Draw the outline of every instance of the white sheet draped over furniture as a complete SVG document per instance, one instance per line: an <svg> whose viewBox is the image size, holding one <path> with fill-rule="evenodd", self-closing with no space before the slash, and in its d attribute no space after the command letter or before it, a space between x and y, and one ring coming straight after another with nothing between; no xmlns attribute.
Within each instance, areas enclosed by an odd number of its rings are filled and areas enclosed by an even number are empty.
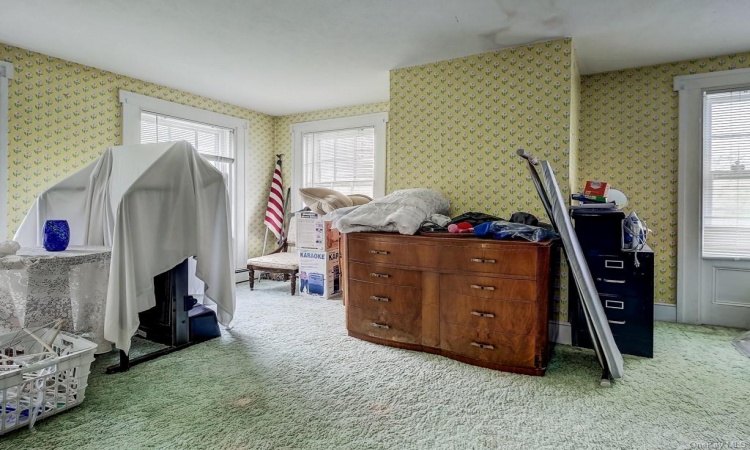
<svg viewBox="0 0 750 450"><path fill-rule="evenodd" d="M108 148L99 159L56 184L40 195L25 218L14 239L26 247L42 245L42 224L49 219L68 219L71 231L71 245L103 245L112 247L112 254L105 314L104 337L126 353L139 324L138 313L154 306L153 277L170 269L190 256L197 257L196 276L206 284L205 296L217 304L218 321L226 326L231 322L235 308L235 296L233 250L228 193L222 175L186 141L168 143L121 146Z"/></svg>

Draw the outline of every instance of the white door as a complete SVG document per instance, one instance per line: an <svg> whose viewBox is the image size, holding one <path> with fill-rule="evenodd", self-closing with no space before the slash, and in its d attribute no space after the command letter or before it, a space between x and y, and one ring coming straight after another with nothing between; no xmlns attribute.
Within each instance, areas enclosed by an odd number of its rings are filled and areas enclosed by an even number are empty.
<svg viewBox="0 0 750 450"><path fill-rule="evenodd" d="M750 328L750 91L746 88L705 91L703 97L702 173L701 244L701 315L703 323Z"/></svg>
<svg viewBox="0 0 750 450"><path fill-rule="evenodd" d="M676 77L675 89L680 91L680 127L678 255L678 321L727 326L750 329L750 71L743 70Z"/></svg>

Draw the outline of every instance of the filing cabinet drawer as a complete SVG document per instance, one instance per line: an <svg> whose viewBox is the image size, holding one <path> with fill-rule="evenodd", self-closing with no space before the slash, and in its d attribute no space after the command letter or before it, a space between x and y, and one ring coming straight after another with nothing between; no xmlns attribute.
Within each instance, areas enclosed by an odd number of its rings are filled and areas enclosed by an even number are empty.
<svg viewBox="0 0 750 450"><path fill-rule="evenodd" d="M349 272L348 276L350 279L391 285L406 286L421 288L421 271L406 270L384 265L366 264L353 262L348 265Z"/></svg>
<svg viewBox="0 0 750 450"><path fill-rule="evenodd" d="M537 325L538 308L535 303L508 300L504 301L447 293L442 293L440 303L440 321L489 331L523 335L536 333Z"/></svg>
<svg viewBox="0 0 750 450"><path fill-rule="evenodd" d="M638 252L639 267L636 267L634 252L619 252L615 254L586 254L586 259L598 292L619 295L637 297L653 297L653 252Z"/></svg>
<svg viewBox="0 0 750 450"><path fill-rule="evenodd" d="M653 358L653 335L636 335L628 333L624 334L615 334L621 330L612 329L614 339L620 352L624 354ZM574 329L572 338L574 345L587 348L593 348L590 336L587 329Z"/></svg>
<svg viewBox="0 0 750 450"><path fill-rule="evenodd" d="M486 277L470 275L452 274L446 274L441 276L440 283L440 288L442 292L450 292L470 296L501 300L511 300L536 301L538 294L538 284L530 280Z"/></svg>
<svg viewBox="0 0 750 450"><path fill-rule="evenodd" d="M647 300L642 299L619 297L612 297L605 295L601 295L600 298L611 329L614 334L641 336L652 333L653 327L653 303Z"/></svg>
<svg viewBox="0 0 750 450"><path fill-rule="evenodd" d="M647 298L628 298L601 294L600 299L605 311L610 329L621 353L642 356L653 357L653 302ZM580 302L576 296L576 306L575 313L572 319L573 331L573 345L592 348L591 340Z"/></svg>
<svg viewBox="0 0 750 450"><path fill-rule="evenodd" d="M366 309L372 309L385 311L391 314L408 315L413 316L418 315L421 311L421 290L417 288L364 282L357 280L350 280L348 301L351 306Z"/></svg>
<svg viewBox="0 0 750 450"><path fill-rule="evenodd" d="M422 328L420 315L404 315L390 314L386 311L365 309L359 308L352 306L347 306L347 326L348 330L366 336L397 342L409 344L421 345Z"/></svg>

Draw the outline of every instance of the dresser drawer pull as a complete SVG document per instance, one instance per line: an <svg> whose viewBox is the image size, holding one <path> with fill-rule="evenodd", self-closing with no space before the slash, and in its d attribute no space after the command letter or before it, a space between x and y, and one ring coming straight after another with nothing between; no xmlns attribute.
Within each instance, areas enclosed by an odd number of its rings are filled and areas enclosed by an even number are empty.
<svg viewBox="0 0 750 450"><path fill-rule="evenodd" d="M375 273L370 273L371 278L372 277L381 278L388 278L391 276L387 274Z"/></svg>
<svg viewBox="0 0 750 450"><path fill-rule="evenodd" d="M605 260L605 268L609 268L622 269L624 268L624 261L614 260Z"/></svg>
<svg viewBox="0 0 750 450"><path fill-rule="evenodd" d="M471 342L471 344L470 345L478 348L492 350L494 349L494 346L490 344L481 343L477 342Z"/></svg>
<svg viewBox="0 0 750 450"><path fill-rule="evenodd" d="M373 321L372 326L379 329L390 329L390 325L374 322Z"/></svg>
<svg viewBox="0 0 750 450"><path fill-rule="evenodd" d="M620 321L608 320L609 323L617 325L625 325L626 323L626 321Z"/></svg>
<svg viewBox="0 0 750 450"><path fill-rule="evenodd" d="M469 259L473 262L482 263L496 263L496 260L494 259L490 259L474 258Z"/></svg>
<svg viewBox="0 0 750 450"><path fill-rule="evenodd" d="M472 311L471 314L479 317L492 318L496 317L495 316L495 314L491 313L482 312L476 311Z"/></svg>
<svg viewBox="0 0 750 450"><path fill-rule="evenodd" d="M614 309L618 309L623 310L624 308L624 301L606 300L605 303L605 308Z"/></svg>
<svg viewBox="0 0 750 450"><path fill-rule="evenodd" d="M484 290L488 290L491 291L495 290L495 287L491 286L485 286L473 284L469 286L474 289Z"/></svg>
<svg viewBox="0 0 750 450"><path fill-rule="evenodd" d="M370 254L387 255L390 253L389 251L372 249L368 251Z"/></svg>
<svg viewBox="0 0 750 450"><path fill-rule="evenodd" d="M625 284L626 282L626 280L618 280L602 278L601 280L607 283L618 284Z"/></svg>
<svg viewBox="0 0 750 450"><path fill-rule="evenodd" d="M386 302L390 302L390 299L387 297L371 296L370 299L374 301Z"/></svg>

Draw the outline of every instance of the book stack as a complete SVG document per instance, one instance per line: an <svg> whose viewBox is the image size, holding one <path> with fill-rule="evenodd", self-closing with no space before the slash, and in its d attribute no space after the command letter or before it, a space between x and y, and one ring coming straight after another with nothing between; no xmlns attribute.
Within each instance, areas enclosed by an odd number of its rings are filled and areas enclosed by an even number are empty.
<svg viewBox="0 0 750 450"><path fill-rule="evenodd" d="M609 186L607 182L597 181L587 181L582 193L573 194L571 198L579 202L579 204L571 206L571 210L588 210L597 211L612 210L617 208L616 203L607 201L607 197L609 190Z"/></svg>

